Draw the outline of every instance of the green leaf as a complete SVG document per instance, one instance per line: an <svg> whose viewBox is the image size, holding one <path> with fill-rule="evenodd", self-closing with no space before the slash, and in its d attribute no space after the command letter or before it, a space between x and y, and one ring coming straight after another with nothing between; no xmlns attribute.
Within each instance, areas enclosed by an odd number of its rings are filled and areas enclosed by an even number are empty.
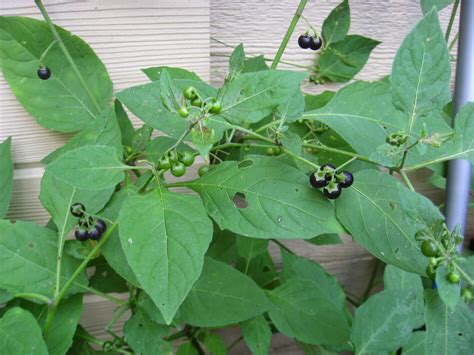
<svg viewBox="0 0 474 355"><path fill-rule="evenodd" d="M445 38L441 30L436 11L431 11L417 24L407 36L397 52L392 68L391 80L394 105L408 116L406 132L411 133L419 117L428 114L433 111L441 112L444 106L451 100L450 87L450 75L451 71L450 60Z"/></svg>
<svg viewBox="0 0 474 355"><path fill-rule="evenodd" d="M116 100L115 99L114 104L115 113L117 121L121 134L121 140L122 144L131 147L133 143L133 138L135 134L135 130L131 122L120 101Z"/></svg>
<svg viewBox="0 0 474 355"><path fill-rule="evenodd" d="M278 283L278 276L275 265L271 256L268 251L267 251L262 254L249 260L242 258L238 259L236 265L236 269L245 274L249 277L253 279L261 288L270 288L270 289Z"/></svg>
<svg viewBox="0 0 474 355"><path fill-rule="evenodd" d="M209 153L212 147L213 143L217 141L216 137L216 133L214 129L203 126L195 126L191 131L191 141L193 145L199 152L201 156L206 157Z"/></svg>
<svg viewBox="0 0 474 355"><path fill-rule="evenodd" d="M447 305L450 310L453 310L461 299L460 290L460 285L451 283L448 280L449 271L446 265L440 265L436 270L436 285L438 290L439 296L443 302Z"/></svg>
<svg viewBox="0 0 474 355"><path fill-rule="evenodd" d="M334 8L328 16L324 21L322 28L322 36L324 40L324 45L327 46L331 43L336 42L343 40L346 36L350 26L350 10L348 1L344 0L344 1Z"/></svg>
<svg viewBox="0 0 474 355"><path fill-rule="evenodd" d="M269 157L250 156L240 162L228 161L218 165L198 180L182 183L199 193L209 214L222 229L228 229L238 234L266 239L275 238L285 239L310 238L320 234L341 231L341 227L335 217L333 208L320 192L309 187L307 177L302 171L281 163Z"/></svg>
<svg viewBox="0 0 474 355"><path fill-rule="evenodd" d="M105 258L100 257L93 260L89 265L94 267L94 274L89 278L90 286L93 288L104 293L108 293L117 292L121 293L130 291L127 285L126 280L116 273L114 269L110 266Z"/></svg>
<svg viewBox="0 0 474 355"><path fill-rule="evenodd" d="M427 14L434 6L439 11L449 5L454 1L452 0L422 0L420 1L423 14Z"/></svg>
<svg viewBox="0 0 474 355"><path fill-rule="evenodd" d="M243 74L228 82L220 89L218 96L222 103L223 108L219 115L234 124L238 124L247 121L254 123L259 121L272 113L273 110L283 102L285 102L291 98L299 87L301 81L306 77L306 73L298 72L275 70L266 70L257 72Z"/></svg>
<svg viewBox="0 0 474 355"><path fill-rule="evenodd" d="M265 317L260 315L241 323L241 329L245 342L254 355L267 355L269 351L272 335L271 329Z"/></svg>
<svg viewBox="0 0 474 355"><path fill-rule="evenodd" d="M0 271L0 287L12 293L36 293L52 298L56 279L57 236L55 232L28 222L18 221L13 224L4 220L0 220L0 263L2 267ZM68 255L63 255L62 263L61 286L66 282L79 265L80 261ZM69 289L68 295L82 291L80 284L87 284L87 279L84 272L76 280L74 285Z"/></svg>
<svg viewBox="0 0 474 355"><path fill-rule="evenodd" d="M169 331L168 327L155 323L142 312L138 311L124 324L124 334L126 342L133 350L137 354L150 355L172 353L172 344L166 341L161 337L168 335Z"/></svg>
<svg viewBox="0 0 474 355"><path fill-rule="evenodd" d="M416 318L415 327L421 327L424 323L424 289L421 277L419 275L407 272L395 266L389 264L385 267L383 279L384 281L384 288L390 290L412 290L416 299L416 304L415 308Z"/></svg>
<svg viewBox="0 0 474 355"><path fill-rule="evenodd" d="M402 289L404 290L386 290L372 296L362 305L356 310L351 333L351 342L355 345L355 354L368 354L389 352L394 351L407 343L411 335L414 324L414 319L413 315L415 310L416 301L413 290Z"/></svg>
<svg viewBox="0 0 474 355"><path fill-rule="evenodd" d="M143 312L153 321L157 323L163 325L167 325L161 313L153 301L145 292L140 292L137 302L137 305L140 309ZM173 323L172 324L178 327L179 325L179 310L173 319Z"/></svg>
<svg viewBox="0 0 474 355"><path fill-rule="evenodd" d="M4 141L4 142L0 144L0 171L2 172L0 175L0 218L4 218L9 207L13 186L13 163L11 153L11 136Z"/></svg>
<svg viewBox="0 0 474 355"><path fill-rule="evenodd" d="M453 311L449 309L434 290L426 290L425 294L426 308L425 312L426 322L426 333L425 354L447 355L456 354L471 354L474 344L474 335L472 331L474 328L474 315L471 309L463 302L459 302Z"/></svg>
<svg viewBox="0 0 474 355"><path fill-rule="evenodd" d="M279 105L275 114L275 118L281 119L287 122L293 122L301 118L301 116L305 109L305 100L302 92L299 87L295 91L293 95L290 96L288 100Z"/></svg>
<svg viewBox="0 0 474 355"><path fill-rule="evenodd" d="M221 337L218 334L214 333L206 333L202 339L200 337L199 340L203 343L210 354L215 355L225 355L229 352L227 352L227 347L225 343Z"/></svg>
<svg viewBox="0 0 474 355"><path fill-rule="evenodd" d="M425 350L426 332L424 331L417 331L413 333L412 334L408 342L403 346L402 353L404 355L425 355Z"/></svg>
<svg viewBox="0 0 474 355"><path fill-rule="evenodd" d="M326 78L333 82L339 82L343 83L347 82L355 76L363 67L366 64L371 52L380 42L372 39L357 35L348 35L342 40L327 47L321 54L319 60L319 69L316 76Z"/></svg>
<svg viewBox="0 0 474 355"><path fill-rule="evenodd" d="M191 342L186 342L182 344L181 344L177 350L176 355L197 355L199 354L197 350L193 345Z"/></svg>
<svg viewBox="0 0 474 355"><path fill-rule="evenodd" d="M151 67L143 69L142 70L147 77L152 81L159 81L163 70L166 70L171 78L172 79L184 79L196 81L202 81L196 73L177 67L160 66L158 67Z"/></svg>
<svg viewBox="0 0 474 355"><path fill-rule="evenodd" d="M339 235L331 233L332 234L325 234L306 240L308 242L317 245L332 245L343 244L343 243Z"/></svg>
<svg viewBox="0 0 474 355"><path fill-rule="evenodd" d="M248 277L226 264L206 257L202 274L191 290L187 298L180 308L182 319L189 325L203 327L219 327L241 322L263 313L268 310L269 304L264 292Z"/></svg>
<svg viewBox="0 0 474 355"><path fill-rule="evenodd" d="M124 179L125 175L123 171L130 168L123 164L117 157L117 152L115 148L107 146L102 146L98 145L94 146L90 145L81 147L67 152L54 161L46 167L46 172L59 179L79 189L90 190L101 190L114 187Z"/></svg>
<svg viewBox="0 0 474 355"><path fill-rule="evenodd" d="M308 112L303 115L303 118L317 120L327 125L335 131L359 154L370 157L374 151L374 148L385 144L386 136L391 132L403 130L405 123L405 118L399 111L395 109L391 102L392 99L389 85L381 82L355 82L340 90L329 103L317 110Z"/></svg>
<svg viewBox="0 0 474 355"><path fill-rule="evenodd" d="M128 262L143 289L149 294L161 312L168 325L200 274L203 266L203 258L212 237L212 224L207 216L199 198L194 196L174 193L159 188L147 194L129 196L121 209L119 219L119 228L122 247ZM150 265L150 259L155 261Z"/></svg>
<svg viewBox="0 0 474 355"><path fill-rule="evenodd" d="M244 68L242 72L243 73L247 73L256 72L269 69L267 65L265 59L263 55L260 55L255 57L246 59L244 63Z"/></svg>
<svg viewBox="0 0 474 355"><path fill-rule="evenodd" d="M144 151L151 138L153 132L153 128L145 124L144 125L135 131L132 140L132 150L137 152L141 152Z"/></svg>
<svg viewBox="0 0 474 355"><path fill-rule="evenodd" d="M266 252L269 244L268 240L257 239L253 238L245 237L237 237L236 242L237 252L239 256L249 261L254 258Z"/></svg>
<svg viewBox="0 0 474 355"><path fill-rule="evenodd" d="M3 75L17 98L24 108L33 116L39 124L49 129L64 132L78 131L85 127L107 107L112 96L112 83L103 64L90 47L82 39L59 27L55 26L96 104L91 99L72 67L57 44L49 27L45 22L30 18L22 17L0 17L0 61L2 65ZM51 77L47 80L38 79L37 71L41 64L51 69ZM52 47L47 51L40 64L40 59L50 45Z"/></svg>
<svg viewBox="0 0 474 355"><path fill-rule="evenodd" d="M183 97L182 91L181 91L174 85L174 81L171 78L166 69L163 69L160 76L160 82L159 80L160 85L161 97L163 105L171 112L176 112L181 106L181 101Z"/></svg>
<svg viewBox="0 0 474 355"><path fill-rule="evenodd" d="M231 263L235 262L238 256L237 252L236 243L236 236L234 233L227 230L221 230L214 224L214 230L213 239L211 244L206 254L208 256L215 260L221 261L227 263Z"/></svg>
<svg viewBox="0 0 474 355"><path fill-rule="evenodd" d="M41 329L32 314L20 308L16 307L8 310L0 320L0 348L3 354L23 354L48 355L48 351L45 343L42 337Z"/></svg>
<svg viewBox="0 0 474 355"><path fill-rule="evenodd" d="M229 62L229 76L227 76L231 79L238 75L244 70L245 64L245 53L244 48L242 43L235 48L230 57Z"/></svg>
<svg viewBox="0 0 474 355"><path fill-rule="evenodd" d="M281 276L284 284L269 292L269 299L276 306L269 310L270 318L278 329L284 334L310 344L329 344L338 345L348 341L350 329L350 323L347 317L348 313L345 301L345 294L335 278L327 273L321 266L305 258L294 255L282 250L283 272Z"/></svg>
<svg viewBox="0 0 474 355"><path fill-rule="evenodd" d="M443 218L438 208L429 200L423 196L409 190L397 180L391 176L374 170L363 170L354 174L354 183L350 189L346 189L336 203L336 209L338 218L354 239L376 257L385 262L396 266L406 271L424 275L428 259L421 253L419 244L415 239L415 234L422 229L427 229Z"/></svg>
<svg viewBox="0 0 474 355"><path fill-rule="evenodd" d="M305 103L305 111L309 111L318 109L325 106L335 95L336 93L332 91L323 91L323 92L317 95L313 95L307 94L304 95Z"/></svg>

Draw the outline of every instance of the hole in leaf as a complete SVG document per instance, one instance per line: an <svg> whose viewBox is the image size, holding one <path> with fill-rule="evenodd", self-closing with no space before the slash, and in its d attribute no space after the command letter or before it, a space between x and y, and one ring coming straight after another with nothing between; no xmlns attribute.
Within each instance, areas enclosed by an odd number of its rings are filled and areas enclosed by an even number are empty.
<svg viewBox="0 0 474 355"><path fill-rule="evenodd" d="M234 204L237 208L243 209L248 207L248 203L246 200L246 196L242 193L238 192L233 196L232 200Z"/></svg>
<svg viewBox="0 0 474 355"><path fill-rule="evenodd" d="M238 165L238 169L240 169L252 166L253 165L253 161L249 160L243 160L245 161L241 161Z"/></svg>
<svg viewBox="0 0 474 355"><path fill-rule="evenodd" d="M297 188L295 188L295 192L299 192L299 189Z"/></svg>
<svg viewBox="0 0 474 355"><path fill-rule="evenodd" d="M392 210L396 209L397 207L397 205L393 202L389 202L389 205Z"/></svg>
<svg viewBox="0 0 474 355"><path fill-rule="evenodd" d="M30 242L29 241L28 246L30 249L34 249L35 247L35 243L34 242Z"/></svg>
<svg viewBox="0 0 474 355"><path fill-rule="evenodd" d="M459 332L458 335L459 336L463 336L463 333Z"/></svg>

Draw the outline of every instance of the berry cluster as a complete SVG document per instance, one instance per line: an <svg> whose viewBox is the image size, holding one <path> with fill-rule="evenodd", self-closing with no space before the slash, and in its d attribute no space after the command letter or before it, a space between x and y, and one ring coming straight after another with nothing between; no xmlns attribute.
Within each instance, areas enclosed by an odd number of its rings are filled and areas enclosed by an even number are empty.
<svg viewBox="0 0 474 355"><path fill-rule="evenodd" d="M319 50L322 46L322 42L323 44L321 37L317 36L310 36L307 34L303 34L305 35L301 35L298 39L298 44L300 48L304 49Z"/></svg>
<svg viewBox="0 0 474 355"><path fill-rule="evenodd" d="M51 74L51 70L47 67L40 67L37 72L38 77L42 80L46 80L50 78Z"/></svg>
<svg viewBox="0 0 474 355"><path fill-rule="evenodd" d="M75 238L80 241L85 241L89 239L98 241L106 230L106 223L102 219L98 219L94 217L87 214L84 205L80 203L76 203L71 206L70 211L72 215L79 218L78 225L79 223L79 228L75 232Z"/></svg>
<svg viewBox="0 0 474 355"><path fill-rule="evenodd" d="M158 167L161 170L165 171L170 170L171 174L176 177L182 177L186 172L186 168L194 164L195 157L194 153L187 151L183 152L171 151L165 155L159 160Z"/></svg>
<svg viewBox="0 0 474 355"><path fill-rule="evenodd" d="M311 174L309 180L311 185L315 188L323 188L323 192L326 197L330 199L335 199L339 197L342 193L342 189L350 187L353 184L354 180L353 174L347 171L338 172L335 166L331 164L323 164L318 170Z"/></svg>
<svg viewBox="0 0 474 355"><path fill-rule="evenodd" d="M183 98L181 107L178 109L178 113L181 117L185 118L189 116L189 109L193 107L197 108L207 113L217 114L221 112L222 108L222 104L217 98L211 97L203 100L196 89L191 86L186 88L183 92Z"/></svg>
<svg viewBox="0 0 474 355"><path fill-rule="evenodd" d="M278 146L274 148L272 147L266 148L265 153L269 156L277 156L282 154L282 149Z"/></svg>

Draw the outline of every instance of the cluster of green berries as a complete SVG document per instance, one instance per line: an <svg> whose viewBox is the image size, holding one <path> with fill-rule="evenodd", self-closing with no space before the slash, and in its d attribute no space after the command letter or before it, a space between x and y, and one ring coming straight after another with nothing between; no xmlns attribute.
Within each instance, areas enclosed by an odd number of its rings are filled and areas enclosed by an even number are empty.
<svg viewBox="0 0 474 355"><path fill-rule="evenodd" d="M317 36L309 36L307 33L300 36L299 36L298 40L298 44L300 48L304 49L319 50L322 46L322 42L323 44L321 37Z"/></svg>
<svg viewBox="0 0 474 355"><path fill-rule="evenodd" d="M50 78L51 74L51 70L47 67L39 67L38 71L37 69L37 74L40 79L42 80L46 80Z"/></svg>
<svg viewBox="0 0 474 355"><path fill-rule="evenodd" d="M222 108L222 104L217 98L211 97L204 100L202 98L194 87L191 86L186 88L183 92L183 105L178 109L178 113L181 117L186 118L189 116L189 109L192 107L198 108L202 110L207 113L217 114L221 112Z"/></svg>
<svg viewBox="0 0 474 355"><path fill-rule="evenodd" d="M350 187L354 183L354 178L353 174L347 171L338 172L335 166L331 164L324 164L316 171L311 174L309 180L311 186L318 189L322 188L325 196L330 199L335 199L339 197L342 193L342 189Z"/></svg>
<svg viewBox="0 0 474 355"><path fill-rule="evenodd" d="M165 171L170 170L171 174L176 177L182 177L186 172L186 168L194 164L195 157L194 153L188 151L180 152L175 151L171 151L165 155L159 160L158 167L161 170Z"/></svg>
<svg viewBox="0 0 474 355"><path fill-rule="evenodd" d="M283 151L282 150L279 146L274 147L276 148L271 147L267 148L266 149L265 151L266 155L271 156L276 156L281 155Z"/></svg>
<svg viewBox="0 0 474 355"><path fill-rule="evenodd" d="M79 218L78 225L79 223L79 228L75 232L75 238L80 241L85 241L89 239L95 240L99 240L107 228L105 223L102 219L98 219L94 217L87 214L84 205L81 203L74 203L70 209L71 214L75 217Z"/></svg>

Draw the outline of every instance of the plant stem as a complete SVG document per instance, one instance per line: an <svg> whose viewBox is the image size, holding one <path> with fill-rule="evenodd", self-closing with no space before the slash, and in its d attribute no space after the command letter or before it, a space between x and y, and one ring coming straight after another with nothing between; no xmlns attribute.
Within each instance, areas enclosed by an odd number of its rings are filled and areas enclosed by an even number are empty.
<svg viewBox="0 0 474 355"><path fill-rule="evenodd" d="M236 346L239 342L243 340L243 336L242 335L240 336L236 339L229 345L228 350L229 351Z"/></svg>
<svg viewBox="0 0 474 355"><path fill-rule="evenodd" d="M449 52L451 52L454 46L458 40L459 36L459 33L456 33L456 34L451 42L449 46Z"/></svg>
<svg viewBox="0 0 474 355"><path fill-rule="evenodd" d="M336 171L338 171L348 165L359 158L358 157L357 155L353 157L339 166L337 167Z"/></svg>
<svg viewBox="0 0 474 355"><path fill-rule="evenodd" d="M374 162L373 162L367 157L356 154L358 153L350 152L346 151L335 148L322 145L307 144L303 144L304 147L317 149L330 152L336 153L342 155L351 157L355 157L359 160L370 163L375 164Z"/></svg>
<svg viewBox="0 0 474 355"><path fill-rule="evenodd" d="M270 69L276 69L285 50L288 43L301 16L308 0L300 0L299 4L291 22L284 37L276 54L273 62Z"/></svg>
<svg viewBox="0 0 474 355"><path fill-rule="evenodd" d="M181 330L181 331L175 333L165 338L164 340L170 342L187 336L187 334L185 330Z"/></svg>
<svg viewBox="0 0 474 355"><path fill-rule="evenodd" d="M316 30L312 25L306 18L302 13L300 16L306 23L311 29L312 30L315 37L319 36L318 35L318 32Z"/></svg>
<svg viewBox="0 0 474 355"><path fill-rule="evenodd" d="M51 308L49 308L45 323L44 330L44 335L47 336L55 316L58 306L62 299L65 295L67 291L71 286L74 282L86 268L88 264L105 243L108 239L119 223L115 222L104 234L96 245L89 253L72 275L68 280L59 293L55 298L53 304Z"/></svg>
<svg viewBox="0 0 474 355"><path fill-rule="evenodd" d="M106 326L105 328L106 332L113 336L115 338L119 338L120 340L120 337L115 334L116 333L112 331L112 328L115 324L123 315L129 308L129 304L125 304L116 309L113 316L111 320Z"/></svg>
<svg viewBox="0 0 474 355"><path fill-rule="evenodd" d="M448 42L451 32L453 25L457 12L460 1L461 0L455 0L451 13L450 18L446 32L445 36L446 42Z"/></svg>
<svg viewBox="0 0 474 355"><path fill-rule="evenodd" d="M42 54L39 60L39 64L44 67L43 60L46 55L53 46L56 42L57 44L57 40L54 40L46 49Z"/></svg>
<svg viewBox="0 0 474 355"><path fill-rule="evenodd" d="M408 188L412 191L415 192L415 190L412 184L405 171L401 170L400 169L399 173L403 179Z"/></svg>
<svg viewBox="0 0 474 355"><path fill-rule="evenodd" d="M74 61L67 49L64 43L58 33L47 12L41 0L34 0L37 6L41 12L46 22L49 26L52 33L58 43L59 46L64 55L71 66L77 77L91 101L94 105L98 113L100 113L101 109L88 87L83 78Z"/></svg>
<svg viewBox="0 0 474 355"><path fill-rule="evenodd" d="M284 153L296 160L300 161L312 167L312 168L319 169L320 167L319 165L312 162L298 155L283 147L281 147L283 153Z"/></svg>
<svg viewBox="0 0 474 355"><path fill-rule="evenodd" d="M83 285L78 285L82 288L88 291L89 292L94 294L98 296L113 302L117 304L118 305L123 306L128 304L128 302L124 300L120 299L109 294L104 293L94 288Z"/></svg>
<svg viewBox="0 0 474 355"><path fill-rule="evenodd" d="M49 305L51 304L51 299L47 297L40 294L32 293L18 293L13 295L14 298L32 299L36 299L41 301Z"/></svg>
<svg viewBox="0 0 474 355"><path fill-rule="evenodd" d="M277 245L291 254L296 255L294 252L285 245L278 240L274 239L270 239L273 243L277 244Z"/></svg>

